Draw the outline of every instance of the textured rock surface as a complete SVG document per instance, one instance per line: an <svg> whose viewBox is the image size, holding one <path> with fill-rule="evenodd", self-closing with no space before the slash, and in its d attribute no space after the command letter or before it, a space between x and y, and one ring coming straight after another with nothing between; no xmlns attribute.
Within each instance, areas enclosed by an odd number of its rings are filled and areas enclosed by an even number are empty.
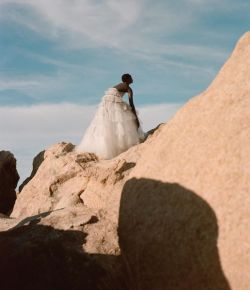
<svg viewBox="0 0 250 290"><path fill-rule="evenodd" d="M13 155L13 154L7 151L0 151L0 213L8 214L12 209L14 205L16 198L16 194L15 189L17 185L19 178L19 176L16 169L16 160Z"/></svg>
<svg viewBox="0 0 250 290"><path fill-rule="evenodd" d="M33 178L23 189L16 202L11 219L2 218L2 229L36 222L39 226L51 226L57 230L75 230L85 234L81 247L85 252L105 257L103 264L105 269L111 273L123 263L124 276L129 285L128 289L213 290L222 289L249 290L250 276L248 272L250 265L250 237L249 233L250 213L250 84L250 32L242 37L232 55L209 88L202 94L193 98L166 124L161 125L146 142L134 147L111 160L100 160L93 154L76 154L73 144L65 143L56 144L44 153L44 159Z"/></svg>
<svg viewBox="0 0 250 290"><path fill-rule="evenodd" d="M149 137L145 143L133 147L126 152L111 160L100 160L93 154L86 153L80 154L74 151L74 145L62 142L53 146L44 152L44 160L40 165L35 175L27 185L23 189L15 205L12 215L12 217L24 217L56 209L83 204L90 208L101 209L105 209L113 213L117 217L119 210L119 194L123 185L136 164L144 149L161 130L162 126L152 137Z"/></svg>
<svg viewBox="0 0 250 290"><path fill-rule="evenodd" d="M120 253L117 237L117 226L119 210L119 205L121 189L128 178L130 172L134 167L142 149L146 143L132 148L128 151L117 158L110 160L99 160L94 154L82 153L84 154L75 153L73 144L67 143L60 143L53 146L44 153L44 159L33 179L25 186L19 196L12 213L12 218L24 219L31 216L38 215L45 212L54 212L49 215L49 221L43 218L40 223L48 225L52 225L60 229L67 229L74 226L74 223L78 218L81 211L92 210L95 217L99 221L85 227L84 229L88 236L84 245L84 249L90 253L95 253L112 254L116 255ZM54 215L60 216L57 220L57 224L54 224ZM148 138L148 143L152 138Z"/></svg>
<svg viewBox="0 0 250 290"><path fill-rule="evenodd" d="M131 175L139 180L134 181L129 193L134 200L142 194L142 184L141 179L157 180L166 185L166 192L169 184L176 184L187 189L200 198L213 210L218 226L218 242L219 254L223 270L229 281L231 289L248 290L250 283L250 276L248 270L250 266L250 237L249 233L250 223L250 73L250 33L246 33L241 39L232 55L209 88L202 94L190 100L163 129L161 133L154 141L153 146L147 147ZM134 226L126 221L128 230L132 230L142 237L145 231L149 232L153 229L157 228L165 231L167 220L158 219L161 209L156 202L155 207L151 206L149 214L156 217L146 228L134 230L136 226L143 217L142 213L135 211L130 221L134 221ZM191 259L185 263L173 256L166 256L169 264L179 270L179 274L175 280L188 281L190 272L183 274L184 268L191 269ZM171 232L175 238L178 227L186 232L186 224L182 222L182 215L188 215L188 208L183 207L184 214L179 209L174 219L176 226L167 229L166 238ZM202 265L209 275L210 282L213 286L212 271L209 258L202 261ZM144 193L150 195L158 194L154 182L150 182L144 188ZM180 249L174 240L171 244L167 243L170 248L165 252L187 249L185 245ZM200 217L195 215L190 219L188 224L200 223ZM138 251L149 245L150 240L145 238ZM170 287L170 289L195 289L187 283L180 288ZM211 245L209 241L203 244L205 254ZM210 289L209 286L200 286L201 289ZM199 258L198 252L194 257ZM216 286L212 289L221 289ZM179 211L181 215L179 224ZM170 205L165 205L167 210ZM189 210L193 210L192 204ZM126 213L122 213L125 219ZM135 242L133 237L131 243Z"/></svg>

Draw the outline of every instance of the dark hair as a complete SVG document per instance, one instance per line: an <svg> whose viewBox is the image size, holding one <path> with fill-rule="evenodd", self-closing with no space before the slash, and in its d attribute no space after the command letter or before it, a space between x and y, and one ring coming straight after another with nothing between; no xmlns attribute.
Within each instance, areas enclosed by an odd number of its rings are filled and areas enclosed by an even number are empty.
<svg viewBox="0 0 250 290"><path fill-rule="evenodd" d="M125 82L131 79L131 75L126 73L127 74L123 74L121 78L123 82Z"/></svg>

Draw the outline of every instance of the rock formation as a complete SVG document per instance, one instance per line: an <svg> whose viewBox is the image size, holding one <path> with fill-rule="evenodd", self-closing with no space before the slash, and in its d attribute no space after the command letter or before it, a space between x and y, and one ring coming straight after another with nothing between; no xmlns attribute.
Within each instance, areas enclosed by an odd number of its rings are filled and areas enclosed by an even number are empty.
<svg viewBox="0 0 250 290"><path fill-rule="evenodd" d="M13 155L13 154L7 151L0 151L0 213L7 214L11 211L14 205L16 198L16 194L15 189L17 185L19 178L19 176L16 169L16 160Z"/></svg>
<svg viewBox="0 0 250 290"><path fill-rule="evenodd" d="M205 92L193 98L166 124L161 125L144 143L135 146L112 160L100 160L93 154L87 153L79 154L74 151L74 145L67 143L59 143L44 152L44 159L33 178L25 185L15 204L11 219L1 218L1 230L13 228L9 233L18 229L36 224L37 227L53 227L54 231L79 232L85 237L76 248L94 256L98 272L110 273L124 284L127 289L184 290L190 289L195 290L249 290L250 276L248 272L250 265L250 237L249 233L250 213L250 97L250 32L241 38L232 55L223 67L216 78ZM113 286L109 289L122 289L122 286Z"/></svg>
<svg viewBox="0 0 250 290"><path fill-rule="evenodd" d="M199 96L193 98L177 112L175 116L154 140L153 146L146 148L130 176L136 178L129 194L137 196L141 194L138 188L141 183L141 179L157 180L166 184L177 184L191 191L204 200L213 210L217 220L218 228L218 249L223 270L229 282L231 289L248 290L250 283L250 274L244 274L250 267L250 237L249 233L250 221L250 75L250 33L248 32L240 40L231 56L207 90ZM169 264L174 265L179 269L180 274L177 278L183 281L183 285L176 288L170 287L170 289L194 289L193 285L187 288L189 273L182 275L182 271L191 266L187 263L183 263L180 259L178 266L175 258L166 257ZM134 216L128 220L126 230L133 229L132 220L135 226L142 217L135 211ZM156 194L154 183L144 188L147 193ZM204 260L201 264L208 273L211 269L209 262ZM145 247L149 244L151 236L144 238ZM156 217L160 209L156 206L152 211ZM205 252L210 248L210 243L203 243ZM178 248L178 244L172 242L172 252ZM164 233L165 222L158 225ZM213 277L209 274L210 285L213 285ZM192 217L199 223L200 216ZM175 229L171 227L171 232L176 236ZM154 229L156 226L152 220L151 224ZM179 223L183 230L185 224ZM213 289L222 289L217 287L209 286ZM149 233L152 227L147 226ZM200 289L211 289L203 286ZM179 217L177 213L176 222ZM137 236L141 234L137 231Z"/></svg>
<svg viewBox="0 0 250 290"><path fill-rule="evenodd" d="M48 225L53 225L57 228L66 230L73 227L75 228L84 223L79 215L79 211L83 213L87 210L91 210L94 217L99 221L85 227L85 231L88 235L84 248L87 252L96 253L104 253L115 254L119 253L119 247L117 241L117 225L119 210L119 199L122 187L126 181L138 158L140 150L146 143L130 149L126 154L126 160L122 154L117 158L110 160L98 160L97 156L87 153L81 154L74 152L74 145L67 143L59 143L47 150L44 155L44 160L33 179L25 186L19 196L11 216L19 219L40 214L44 212L51 212L48 218L42 219L42 223Z"/></svg>

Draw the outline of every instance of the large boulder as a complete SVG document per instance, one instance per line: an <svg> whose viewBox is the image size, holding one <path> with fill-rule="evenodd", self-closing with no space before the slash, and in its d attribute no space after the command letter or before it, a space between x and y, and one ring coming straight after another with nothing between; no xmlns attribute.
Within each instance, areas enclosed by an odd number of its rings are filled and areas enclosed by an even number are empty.
<svg viewBox="0 0 250 290"><path fill-rule="evenodd" d="M13 155L13 154L8 151L0 151L0 213L7 214L11 211L14 205L16 198L16 194L15 189L17 185L19 178L19 176L16 167L16 160Z"/></svg>
<svg viewBox="0 0 250 290"><path fill-rule="evenodd" d="M231 56L208 89L202 94L191 99L168 123L150 146L145 149L131 175L132 179L122 198L120 213L121 218L120 241L122 249L130 263L132 273L137 273L137 280L143 281L144 289L152 289L154 283L159 283L158 277L162 277L163 283L156 289L227 289L248 290L250 283L250 233L250 87L250 33L246 33L240 40ZM153 256L150 263L149 258L144 251L148 250L158 256ZM153 244L159 242L159 249L153 250ZM222 277L222 268L228 281L228 285ZM144 270L138 271L138 260ZM157 274L146 275L153 271Z"/></svg>

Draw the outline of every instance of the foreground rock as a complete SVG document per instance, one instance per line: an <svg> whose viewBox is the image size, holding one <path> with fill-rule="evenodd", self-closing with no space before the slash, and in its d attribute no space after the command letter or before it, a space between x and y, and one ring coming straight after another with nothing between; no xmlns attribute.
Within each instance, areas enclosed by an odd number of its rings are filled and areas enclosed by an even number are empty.
<svg viewBox="0 0 250 290"><path fill-rule="evenodd" d="M67 231L55 229L53 227L33 224L34 225L23 226L7 232L0 233L0 253L1 289L5 290L9 289L16 290L37 289L35 290L76 289L84 289L88 290L103 289L99 287L105 276L105 270L95 262L95 258L81 251L81 246L86 236L80 231L70 230Z"/></svg>
<svg viewBox="0 0 250 290"><path fill-rule="evenodd" d="M162 131L154 141L153 148L147 147L131 175L134 178L125 190L124 202L121 202L122 224L122 249L127 255L133 270L138 267L138 263L143 264L143 270L137 274L139 280L147 279L147 290L154 286L152 273L157 272L158 278L163 281L167 289L227 289L248 290L250 282L250 245L250 102L250 33L246 33L238 43L232 55L210 87L201 95L193 98L181 109ZM152 253L151 259L143 254L146 248ZM137 262L134 257L135 251L144 260ZM228 286L222 280L222 269L228 281ZM131 246L140 241L136 250ZM127 239L124 235L133 232Z"/></svg>
<svg viewBox="0 0 250 290"><path fill-rule="evenodd" d="M69 143L59 143L52 147L44 153L44 160L33 179L25 186L19 196L11 216L19 219L47 212L62 210L63 214L57 220L56 228L67 229L74 226L74 220L78 218L79 212L90 209L94 212L98 222L85 228L88 237L84 245L84 250L88 252L95 253L112 254L116 255L120 253L117 236L117 224L118 220L120 196L121 190L136 162L140 155L141 150L145 144L130 149L126 154L112 160L100 160L93 154L79 154L74 151L74 146ZM50 220L48 223L42 218L41 223L51 224L53 215L49 215Z"/></svg>
<svg viewBox="0 0 250 290"><path fill-rule="evenodd" d="M19 178L18 171L17 173L16 166L16 160L13 155L13 154L7 151L0 151L0 213L7 214L11 211L14 205L16 198L16 194L15 189L17 185Z"/></svg>
<svg viewBox="0 0 250 290"><path fill-rule="evenodd" d="M250 32L241 39L232 55L210 87L202 94L190 100L175 116L168 124L160 126L146 142L134 147L111 160L99 160L95 155L86 153L76 154L73 144L65 143L56 144L44 153L44 159L35 175L23 189L16 202L12 216L18 227L28 224L34 219L39 226L52 226L57 230L76 230L84 233L85 238L80 247L83 252L106 258L96 260L98 264L110 273L128 283L128 289L187 290L213 290L222 289L249 290L250 276L248 272L250 265L250 237L249 233L250 213L249 209L250 169ZM11 224L5 223L6 228Z"/></svg>

